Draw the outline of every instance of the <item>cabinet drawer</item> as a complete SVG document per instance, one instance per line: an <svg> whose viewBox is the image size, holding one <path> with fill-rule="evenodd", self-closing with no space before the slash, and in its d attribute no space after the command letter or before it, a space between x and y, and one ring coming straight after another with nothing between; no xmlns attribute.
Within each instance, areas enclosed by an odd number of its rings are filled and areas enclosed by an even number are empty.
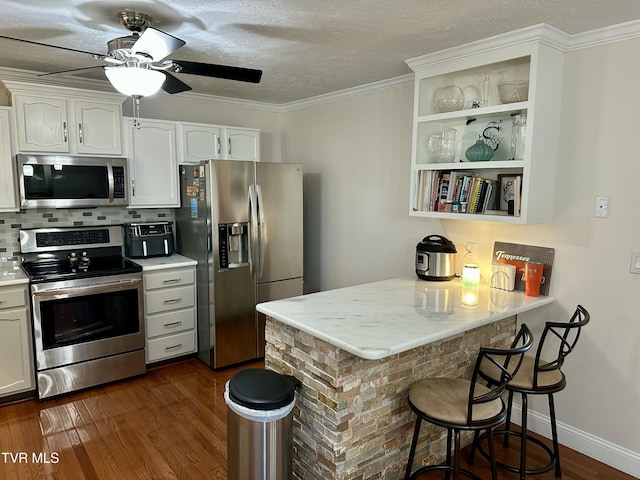
<svg viewBox="0 0 640 480"><path fill-rule="evenodd" d="M176 286L194 284L195 282L195 269L191 268L185 269L172 269L154 273L145 273L144 278L144 286L146 290L150 290Z"/></svg>
<svg viewBox="0 0 640 480"><path fill-rule="evenodd" d="M195 303L195 285L183 287L164 289L149 292L145 292L145 315L193 307Z"/></svg>
<svg viewBox="0 0 640 480"><path fill-rule="evenodd" d="M147 363L149 363L195 352L195 331L189 331L155 339L147 340L147 347L146 351L147 359Z"/></svg>
<svg viewBox="0 0 640 480"><path fill-rule="evenodd" d="M146 337L149 338L175 333L187 330L193 330L195 327L195 307L183 310L175 311L146 316Z"/></svg>
<svg viewBox="0 0 640 480"><path fill-rule="evenodd" d="M19 307L27 305L28 301L26 288L20 288L12 289L6 288L8 289L0 289L0 309L5 309Z"/></svg>

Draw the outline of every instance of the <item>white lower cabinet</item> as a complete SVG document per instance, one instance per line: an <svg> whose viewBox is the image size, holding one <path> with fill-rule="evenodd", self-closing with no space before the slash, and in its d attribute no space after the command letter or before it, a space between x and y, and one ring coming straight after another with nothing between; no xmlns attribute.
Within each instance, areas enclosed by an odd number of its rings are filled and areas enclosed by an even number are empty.
<svg viewBox="0 0 640 480"><path fill-rule="evenodd" d="M28 284L0 287L0 396L6 396L34 389L34 371L32 351L32 338L30 317Z"/></svg>
<svg viewBox="0 0 640 480"><path fill-rule="evenodd" d="M148 364L196 352L196 300L195 267L170 267L165 269L143 272L146 346L146 360Z"/></svg>

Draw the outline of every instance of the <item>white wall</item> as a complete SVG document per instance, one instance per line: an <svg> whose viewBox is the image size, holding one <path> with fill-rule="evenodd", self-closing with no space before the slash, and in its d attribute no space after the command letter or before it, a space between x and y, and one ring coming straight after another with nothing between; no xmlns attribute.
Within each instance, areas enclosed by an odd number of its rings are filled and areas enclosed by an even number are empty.
<svg viewBox="0 0 640 480"><path fill-rule="evenodd" d="M282 136L283 161L295 161L304 163L305 192L305 290L309 292L368 282L401 275L412 274L416 243L427 234L440 232L441 228L437 222L428 222L408 216L409 200L408 186L411 146L413 86L406 86L377 94L360 96L350 99L292 111L283 115Z"/></svg>
<svg viewBox="0 0 640 480"><path fill-rule="evenodd" d="M637 196L640 173L638 121L637 113L640 102L640 40L634 39L568 53L562 110L561 146L559 154L556 221L549 224L519 226L473 221L418 219L408 217L408 194L411 146L412 87L405 87L290 111L283 115L282 160L304 162L306 184L306 278L308 291L327 289L413 273L415 245L426 234L443 233L463 251L466 239L478 242L478 255L487 272L494 240L556 248L552 291L558 302L521 318L538 333L545 319L567 320L578 302L592 313L592 320L565 366L569 386L556 397L556 409L561 428L561 441L575 434L588 444L582 451L610 463L620 463L620 456L630 458L637 475L640 456L640 418L637 413L640 402L640 322L635 307L636 295L640 295L640 276L628 273L631 249L640 249ZM593 218L594 195L609 195L611 202L610 218ZM547 416L546 402L532 402L533 409Z"/></svg>

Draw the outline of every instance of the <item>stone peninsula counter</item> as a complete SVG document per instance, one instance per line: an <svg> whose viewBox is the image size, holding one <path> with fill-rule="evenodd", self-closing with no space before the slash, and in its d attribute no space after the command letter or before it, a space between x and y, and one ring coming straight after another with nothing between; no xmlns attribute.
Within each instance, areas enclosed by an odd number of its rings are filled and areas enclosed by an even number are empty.
<svg viewBox="0 0 640 480"><path fill-rule="evenodd" d="M521 292L508 292L487 287L463 287L458 279L448 282L428 282L411 278L399 278L258 304L257 310L267 315L265 367L279 372L296 376L302 383L294 410L294 477L306 480L395 479L403 478L415 418L407 403L408 389L413 382L428 376L452 376L469 378L480 346L508 346L515 333L517 314L552 303L555 299L549 296L527 297ZM444 429L423 425L415 462L436 463L444 459L446 433Z"/></svg>

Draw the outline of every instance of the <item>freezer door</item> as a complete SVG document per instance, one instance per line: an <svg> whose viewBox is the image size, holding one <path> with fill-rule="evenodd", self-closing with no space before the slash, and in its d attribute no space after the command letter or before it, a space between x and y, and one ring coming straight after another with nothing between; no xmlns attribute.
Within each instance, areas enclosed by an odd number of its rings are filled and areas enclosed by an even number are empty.
<svg viewBox="0 0 640 480"><path fill-rule="evenodd" d="M303 199L302 166L298 164L258 162L256 166L256 194L258 201L258 227L259 243L257 255L257 278L259 284L301 277L303 276Z"/></svg>
<svg viewBox="0 0 640 480"><path fill-rule="evenodd" d="M252 262L230 264L225 268L225 261L221 259L221 249L228 249L231 257L233 248L237 248L230 241L226 246L221 243L220 226L231 228L235 225L249 223L249 192L254 180L254 166L252 162L230 161L216 161L208 161L206 176L207 209L210 213L210 236L213 246L208 266L212 281L209 286L210 291L209 298L213 299L211 306L211 362L214 369L238 363L256 358L256 326L255 315L256 293L255 280L252 276L251 269Z"/></svg>

